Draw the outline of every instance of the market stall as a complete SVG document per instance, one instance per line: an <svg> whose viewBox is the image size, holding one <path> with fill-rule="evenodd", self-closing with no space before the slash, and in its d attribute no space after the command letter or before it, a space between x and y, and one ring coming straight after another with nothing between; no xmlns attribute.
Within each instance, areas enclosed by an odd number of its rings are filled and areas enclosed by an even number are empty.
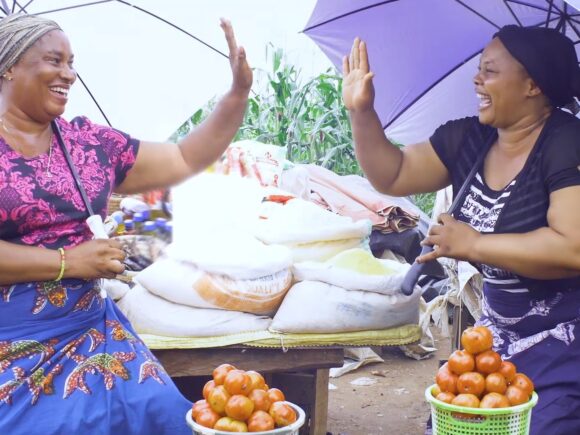
<svg viewBox="0 0 580 435"><path fill-rule="evenodd" d="M207 381L212 369L223 362L265 373L273 385L284 384L291 401L302 406L308 417L303 433L325 433L328 398L328 369L343 366L344 347L401 346L420 341L424 332L419 325L421 288L406 297L399 290L408 266L417 232L401 244L404 232L418 229L419 216L403 208L404 203L378 196L361 177L340 177L314 165L292 165L284 171L274 162L273 152L253 149L254 155L268 155L269 159L250 159L248 148L230 148L222 165L172 190L170 207L154 206L161 196L142 198L151 210L134 198L117 204L118 238L124 241L132 254L128 258L138 262L128 284L108 283L109 292L145 342L155 353L167 371L191 400L199 400L199 383ZM371 250L371 233L381 242ZM159 218L159 210L172 212ZM389 233L397 240L390 243Z"/></svg>

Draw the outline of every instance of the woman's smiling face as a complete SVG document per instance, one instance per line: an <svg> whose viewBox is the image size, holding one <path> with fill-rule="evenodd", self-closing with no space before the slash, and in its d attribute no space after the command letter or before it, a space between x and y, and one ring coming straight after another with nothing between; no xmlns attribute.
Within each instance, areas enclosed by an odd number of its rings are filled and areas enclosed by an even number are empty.
<svg viewBox="0 0 580 435"><path fill-rule="evenodd" d="M518 122L522 117L527 115L527 107L525 103L529 101L530 90L534 85L526 70L509 52L498 38L494 38L486 47L481 56L479 69L474 78L475 90L480 100L479 109L479 119L482 124L487 124L497 128L506 128Z"/></svg>
<svg viewBox="0 0 580 435"><path fill-rule="evenodd" d="M38 121L49 121L63 114L68 98L68 93L76 78L76 72L73 67L73 56L69 41L65 34L58 30L53 30L44 35L29 48L13 67L8 70L7 75L12 77L10 93L11 102L30 117Z"/></svg>

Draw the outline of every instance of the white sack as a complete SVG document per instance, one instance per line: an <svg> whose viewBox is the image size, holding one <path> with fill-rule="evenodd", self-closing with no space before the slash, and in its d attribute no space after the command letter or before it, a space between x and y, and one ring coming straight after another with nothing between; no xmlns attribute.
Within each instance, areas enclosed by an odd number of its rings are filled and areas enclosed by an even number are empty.
<svg viewBox="0 0 580 435"><path fill-rule="evenodd" d="M357 249L352 249L341 253L325 262L304 262L293 264L293 274L296 281L319 281L337 286L349 290L359 290L370 291L388 295L399 293L402 283L410 265L391 260L385 260L372 257L372 253ZM348 262L340 261L343 257ZM351 261L347 260L349 255Z"/></svg>
<svg viewBox="0 0 580 435"><path fill-rule="evenodd" d="M253 180L210 173L201 173L179 185L172 188L173 230L173 239L187 248L195 245L202 236L219 236L219 231L230 228L235 228L248 234L247 226L256 219L257 211L264 195L264 189Z"/></svg>
<svg viewBox="0 0 580 435"><path fill-rule="evenodd" d="M294 245L325 241L332 241L350 239L364 239L370 235L372 228L370 220L365 219L354 222L350 217L341 216L321 208L313 203L297 198L289 201L283 205L279 204L271 205L261 212L263 219L257 220L253 228L253 234L260 240L268 244L277 244Z"/></svg>
<svg viewBox="0 0 580 435"><path fill-rule="evenodd" d="M204 173L172 189L174 223L173 238L174 242L167 250L168 255L176 259L194 263L205 271L222 274L241 279L252 279L275 273L291 266L292 260L290 252L282 246L268 246L256 239L251 233L251 228L259 218L259 212L264 196L277 190L271 188L265 189L250 180L222 175Z"/></svg>
<svg viewBox="0 0 580 435"><path fill-rule="evenodd" d="M103 279L102 282L103 289L106 291L108 296L115 301L121 299L126 293L130 291L130 286L126 283L116 279Z"/></svg>
<svg viewBox="0 0 580 435"><path fill-rule="evenodd" d="M138 284L116 304L129 320L138 333L142 333L173 337L204 337L225 335L243 332L262 331L267 329L271 321L268 317L239 312L189 307L172 303L150 293Z"/></svg>
<svg viewBox="0 0 580 435"><path fill-rule="evenodd" d="M288 248L280 245L266 245L247 233L243 233L238 230L224 228L198 234L195 243L188 245L177 241L166 248L167 255L175 259L193 263L201 269L207 272L226 275L239 279L252 279L275 273L290 267L292 263L292 254Z"/></svg>
<svg viewBox="0 0 580 435"><path fill-rule="evenodd" d="M289 269L284 269L272 274L249 280L234 279L224 275L212 274L202 270L190 263L174 260L170 258L162 258L139 273L134 280L154 294L175 303L202 308L212 308L247 312L255 314L270 314L276 311L292 283L292 276Z"/></svg>
<svg viewBox="0 0 580 435"><path fill-rule="evenodd" d="M304 281L294 285L289 291L277 312L269 329L274 332L297 333L331 333L370 330L379 330L409 324L416 324L419 319L419 302L421 295L421 291L418 285L412 295L406 296L402 294L392 295L384 295L371 292L347 290L329 284L312 281Z"/></svg>
<svg viewBox="0 0 580 435"><path fill-rule="evenodd" d="M354 248L361 248L368 245L368 240L362 240L359 238L352 238L351 239L315 242L310 243L282 245L289 249L294 263L303 262L323 262L346 250Z"/></svg>

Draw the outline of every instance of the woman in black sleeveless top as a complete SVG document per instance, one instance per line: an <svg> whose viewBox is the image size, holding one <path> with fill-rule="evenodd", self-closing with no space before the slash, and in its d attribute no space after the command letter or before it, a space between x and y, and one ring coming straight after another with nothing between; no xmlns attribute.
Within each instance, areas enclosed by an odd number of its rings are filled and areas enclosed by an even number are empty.
<svg viewBox="0 0 580 435"><path fill-rule="evenodd" d="M424 242L435 250L417 260L423 262L442 257L469 261L478 266L484 278L482 318L478 321L493 330L495 350L533 380L540 399L533 413L531 434L580 434L580 338L576 338L580 330L580 120L559 108L570 106L580 94L580 70L572 41L552 29L506 26L499 31L484 50L474 80L475 90L480 100L478 116L448 122L437 129L428 141L398 149L386 137L373 106L374 92L365 43L355 39L350 58L344 60L344 102L350 112L357 157L365 173L376 189L387 194L400 196L438 190L451 184L456 194L464 183L468 183L454 217L443 213ZM481 154L484 160L472 177L468 177Z"/></svg>

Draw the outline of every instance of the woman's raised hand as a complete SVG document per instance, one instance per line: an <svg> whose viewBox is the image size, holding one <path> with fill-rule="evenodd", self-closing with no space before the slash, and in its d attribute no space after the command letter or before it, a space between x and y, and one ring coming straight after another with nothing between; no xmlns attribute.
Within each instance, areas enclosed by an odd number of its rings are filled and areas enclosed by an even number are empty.
<svg viewBox="0 0 580 435"><path fill-rule="evenodd" d="M66 256L65 277L86 279L113 278L118 274L124 273L125 267L123 263L126 255L118 241L110 239L97 239L88 241L66 251Z"/></svg>
<svg viewBox="0 0 580 435"><path fill-rule="evenodd" d="M253 73L246 60L246 53L243 47L238 47L236 41L233 29L230 21L221 17L220 21L220 25L224 32L229 50L229 59L233 77L232 90L237 93L248 94L253 82Z"/></svg>
<svg viewBox="0 0 580 435"><path fill-rule="evenodd" d="M343 61L343 100L345 105L348 110L361 112L372 109L374 104L374 87L372 81L374 74L370 71L366 43L358 38L355 38L349 57L344 56Z"/></svg>

